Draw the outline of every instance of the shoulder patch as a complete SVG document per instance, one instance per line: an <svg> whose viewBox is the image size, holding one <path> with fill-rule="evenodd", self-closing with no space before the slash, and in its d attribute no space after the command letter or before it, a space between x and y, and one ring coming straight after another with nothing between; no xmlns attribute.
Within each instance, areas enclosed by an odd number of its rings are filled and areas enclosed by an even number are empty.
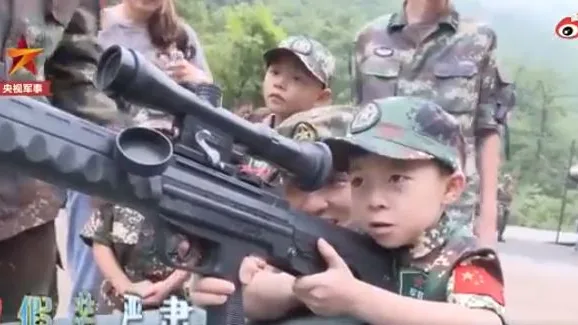
<svg viewBox="0 0 578 325"><path fill-rule="evenodd" d="M376 125L381 119L381 112L378 106L374 103L370 103L360 109L356 114L353 119L350 130L352 134L360 133L369 129Z"/></svg>
<svg viewBox="0 0 578 325"><path fill-rule="evenodd" d="M503 306L505 305L504 292L504 288L501 279L497 279L484 268L476 265L458 265L454 271L455 280L454 284L453 293L458 294L467 294L488 296L495 300L498 303Z"/></svg>
<svg viewBox="0 0 578 325"><path fill-rule="evenodd" d="M292 138L299 141L314 141L318 139L318 134L316 128L311 124L307 122L300 122L295 125L293 130L292 133Z"/></svg>

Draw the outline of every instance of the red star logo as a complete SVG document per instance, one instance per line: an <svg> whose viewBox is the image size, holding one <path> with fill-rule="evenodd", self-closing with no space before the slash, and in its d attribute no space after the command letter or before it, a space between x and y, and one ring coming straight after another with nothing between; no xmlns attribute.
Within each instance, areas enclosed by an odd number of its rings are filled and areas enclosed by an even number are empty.
<svg viewBox="0 0 578 325"><path fill-rule="evenodd" d="M24 68L36 76L37 72L34 60L43 50L38 48L34 49L29 48L26 39L22 35L17 44L17 48L10 48L7 50L7 54L12 60L12 65L9 71L9 75L14 74L18 69Z"/></svg>

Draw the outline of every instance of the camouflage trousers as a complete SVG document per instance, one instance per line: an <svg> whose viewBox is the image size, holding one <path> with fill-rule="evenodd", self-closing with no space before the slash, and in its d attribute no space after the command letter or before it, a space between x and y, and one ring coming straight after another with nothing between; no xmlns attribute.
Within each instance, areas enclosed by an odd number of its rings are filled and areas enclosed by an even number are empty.
<svg viewBox="0 0 578 325"><path fill-rule="evenodd" d="M503 240L503 235L507 226L509 222L510 213L510 209L509 206L503 204L499 204L498 215L497 225L498 237L499 240Z"/></svg>

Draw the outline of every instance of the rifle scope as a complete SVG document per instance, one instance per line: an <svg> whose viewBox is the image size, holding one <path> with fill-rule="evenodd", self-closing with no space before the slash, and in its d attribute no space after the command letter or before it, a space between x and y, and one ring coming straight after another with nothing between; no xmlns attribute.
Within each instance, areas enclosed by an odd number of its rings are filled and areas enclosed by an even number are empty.
<svg viewBox="0 0 578 325"><path fill-rule="evenodd" d="M130 49L116 45L107 49L103 54L99 62L96 77L97 86L110 95L119 96L132 103L162 111L174 115L191 115L216 128L227 131L234 141L247 147L249 153L274 164L291 174L303 190L312 191L322 187L329 175L332 167L332 156L328 147L320 142L298 142L280 135L273 130L263 125L254 124L222 108L216 108L206 101L200 98L193 92L183 87L174 81L169 76L140 54Z"/></svg>

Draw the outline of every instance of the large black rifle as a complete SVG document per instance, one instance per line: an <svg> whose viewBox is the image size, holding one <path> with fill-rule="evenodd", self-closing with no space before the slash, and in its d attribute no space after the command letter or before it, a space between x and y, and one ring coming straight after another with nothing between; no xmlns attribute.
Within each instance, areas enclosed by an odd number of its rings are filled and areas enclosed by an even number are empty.
<svg viewBox="0 0 578 325"><path fill-rule="evenodd" d="M0 97L0 162L7 168L14 168L34 177L59 186L69 188L138 210L157 224L156 248L165 263L207 276L214 276L233 281L238 289L225 305L207 308L209 325L244 325L244 315L238 273L242 258L251 254L260 256L273 266L296 276L323 272L327 266L317 250L317 240L322 237L332 244L359 279L386 289L393 289L395 253L383 249L366 236L290 209L287 202L264 183L240 172L233 162L233 145L243 145L248 153L266 161L285 171L304 190L314 190L322 187L332 168L331 152L325 144L293 141L264 126L255 125L222 108L215 107L189 90L177 84L164 73L137 53L119 46L114 46L105 51L99 64L97 83L103 90L136 104L149 107L172 114L181 120L181 136L173 140L156 130L134 126L116 132L81 119L33 99L24 97ZM203 243L200 262L182 251L176 237Z"/></svg>

